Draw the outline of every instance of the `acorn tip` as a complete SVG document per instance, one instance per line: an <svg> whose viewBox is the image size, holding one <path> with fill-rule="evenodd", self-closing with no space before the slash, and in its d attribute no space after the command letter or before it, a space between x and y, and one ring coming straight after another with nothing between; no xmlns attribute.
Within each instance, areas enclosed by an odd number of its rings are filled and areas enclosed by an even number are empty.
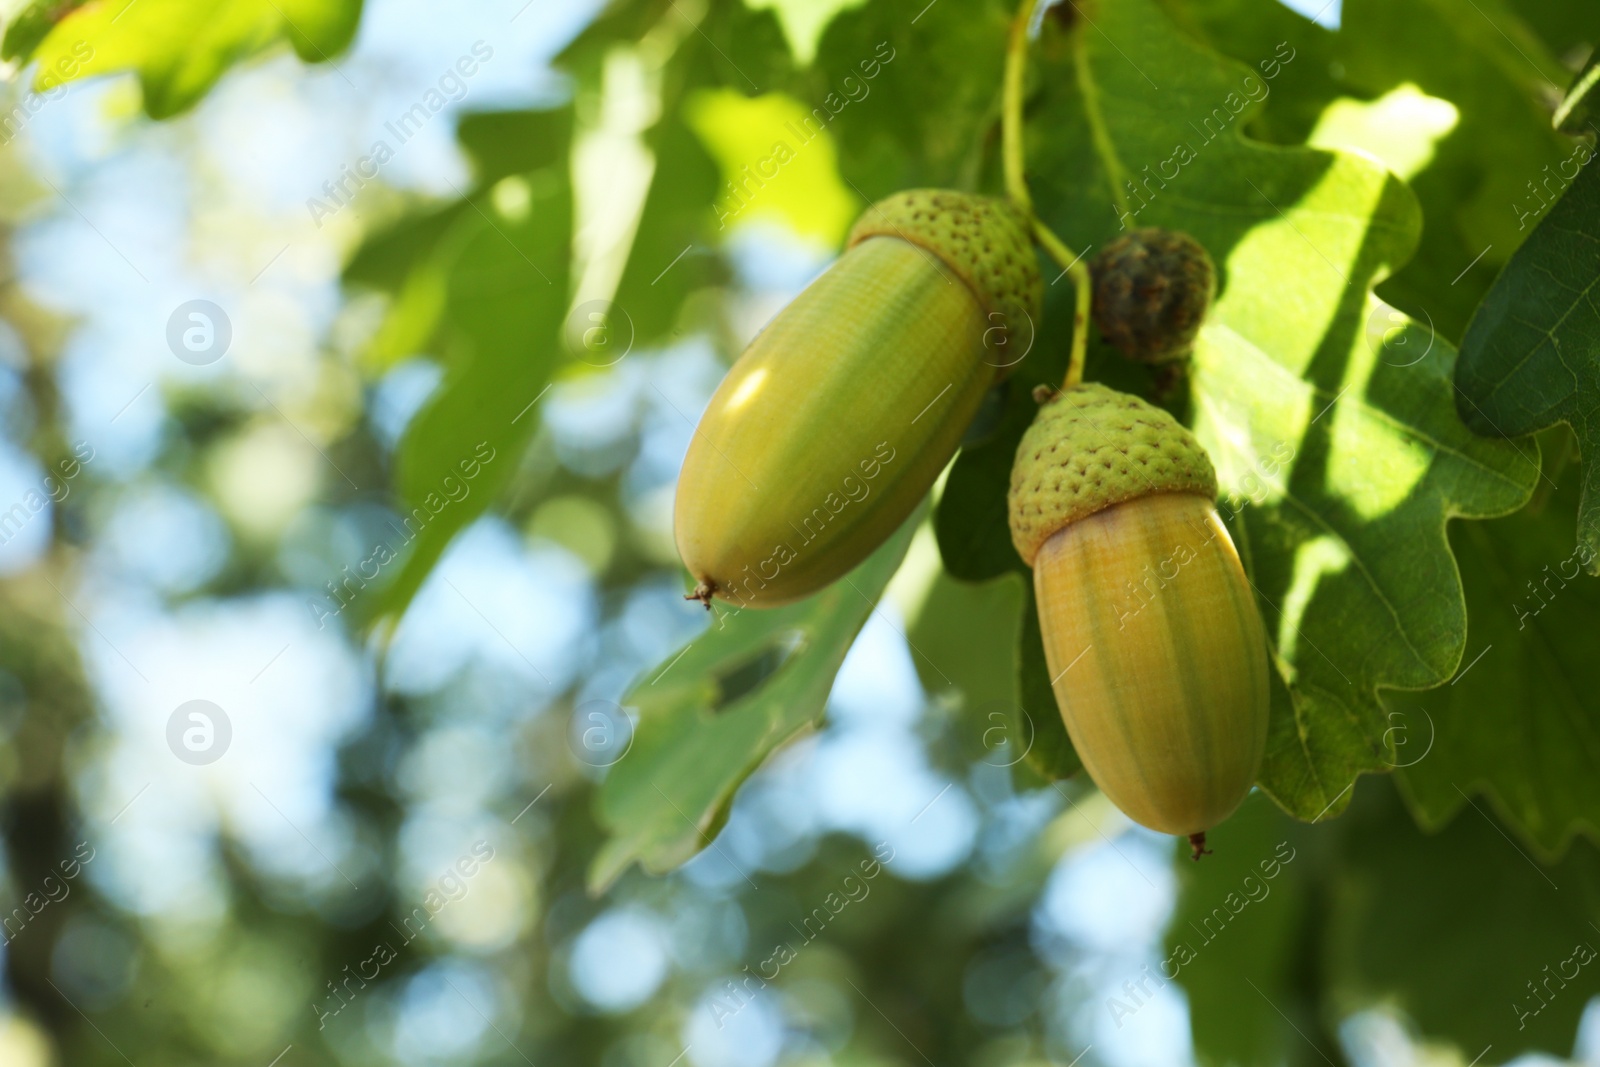
<svg viewBox="0 0 1600 1067"><path fill-rule="evenodd" d="M684 599L698 601L709 611L712 607L711 602L716 586L714 582L708 579L700 579L693 592L684 595Z"/></svg>

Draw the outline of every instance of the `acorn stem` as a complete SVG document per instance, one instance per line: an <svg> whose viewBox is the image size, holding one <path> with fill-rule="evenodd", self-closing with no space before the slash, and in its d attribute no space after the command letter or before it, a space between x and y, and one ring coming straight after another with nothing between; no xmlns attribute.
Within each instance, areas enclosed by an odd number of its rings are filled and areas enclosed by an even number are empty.
<svg viewBox="0 0 1600 1067"><path fill-rule="evenodd" d="M1004 179L1008 196L1025 214L1032 215L1032 203L1025 176L1025 150L1023 142L1022 109L1027 67L1028 29L1038 0L1021 0L1009 32L1003 81L1002 128L1002 148Z"/></svg>
<svg viewBox="0 0 1600 1067"><path fill-rule="evenodd" d="M1070 389L1081 382L1086 351L1088 324L1092 301L1092 280L1088 266L1081 254L1074 256L1062 240L1039 219L1033 218L1034 238L1071 278L1076 292L1076 301L1071 348L1063 388Z"/></svg>
<svg viewBox="0 0 1600 1067"><path fill-rule="evenodd" d="M1091 307L1091 280L1087 265L1082 262L1082 255L1073 256L1062 240L1034 215L1031 195L1026 182L1026 160L1022 116L1029 43L1029 31L1039 0L1021 0L1009 32L1003 80L1002 123L1002 156L1004 180L1008 196L1031 220L1036 240L1073 280L1077 295L1072 346L1063 387L1071 388L1081 381L1087 342L1087 325Z"/></svg>
<svg viewBox="0 0 1600 1067"><path fill-rule="evenodd" d="M701 602L708 612L712 607L712 600L716 587L715 583L708 579L700 579L693 592L684 596L684 600L693 600Z"/></svg>

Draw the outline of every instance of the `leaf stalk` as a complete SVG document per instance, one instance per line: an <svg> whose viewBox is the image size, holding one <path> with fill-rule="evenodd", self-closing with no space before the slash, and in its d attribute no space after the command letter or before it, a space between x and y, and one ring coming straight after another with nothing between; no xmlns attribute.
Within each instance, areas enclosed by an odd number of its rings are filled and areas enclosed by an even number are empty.
<svg viewBox="0 0 1600 1067"><path fill-rule="evenodd" d="M1002 104L1002 158L1005 188L1009 198L1027 217L1035 239L1071 278L1077 294L1071 346L1063 387L1070 389L1081 382L1086 351L1088 323L1092 297L1091 277L1081 255L1074 256L1068 247L1035 213L1025 174L1026 159L1022 114L1026 81L1030 25L1040 0L1021 0L1009 32L1004 72Z"/></svg>

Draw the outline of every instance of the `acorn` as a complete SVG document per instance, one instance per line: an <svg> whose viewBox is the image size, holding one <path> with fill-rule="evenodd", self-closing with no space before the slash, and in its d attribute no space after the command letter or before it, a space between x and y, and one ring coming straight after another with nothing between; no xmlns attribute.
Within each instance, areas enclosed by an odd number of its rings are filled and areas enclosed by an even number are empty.
<svg viewBox="0 0 1600 1067"><path fill-rule="evenodd" d="M1238 555L1217 511L1215 469L1194 435L1166 412L1134 397L1088 382L1049 397L1019 443L1007 503L1013 544L1032 571L1040 625L1054 693L1068 733L1093 782L1131 819L1154 830L1189 838L1197 860L1204 850L1205 832L1233 812L1250 790L1262 760L1267 738L1269 698L1265 631Z"/></svg>
<svg viewBox="0 0 1600 1067"><path fill-rule="evenodd" d="M1106 245L1089 265L1093 282L1092 317L1102 336L1130 360L1153 364L1168 363L1188 357L1216 288L1216 269L1207 251L1187 233L1152 227L1134 230Z"/></svg>
<svg viewBox="0 0 1600 1067"><path fill-rule="evenodd" d="M675 503L675 536L680 555L696 584L689 598L752 607L780 606L816 592L856 567L908 517L953 455L986 393L1029 348L1042 297L1042 285L1025 215L1009 202L944 190L912 190L892 196L867 209L848 237L846 251L767 325L730 369L702 416L682 466Z"/></svg>

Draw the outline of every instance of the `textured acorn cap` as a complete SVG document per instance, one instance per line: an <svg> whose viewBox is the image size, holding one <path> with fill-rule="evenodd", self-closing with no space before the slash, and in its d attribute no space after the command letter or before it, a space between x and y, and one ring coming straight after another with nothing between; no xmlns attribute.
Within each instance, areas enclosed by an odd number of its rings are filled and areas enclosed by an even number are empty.
<svg viewBox="0 0 1600 1067"><path fill-rule="evenodd" d="M917 245L938 256L968 285L987 313L998 313L1006 324L1031 338L1040 314L1043 286L1026 216L1009 201L940 189L913 189L894 194L869 207L852 228L847 241L847 249L875 236L897 237Z"/></svg>
<svg viewBox="0 0 1600 1067"><path fill-rule="evenodd" d="M1055 395L1043 405L1018 446L1008 494L1009 521L1014 547L1031 568L1042 545L1061 528L1115 504L1154 493L1192 492L1214 501L1217 490L1214 466L1194 435L1167 412L1137 397L1112 390L1097 383L1085 383Z"/></svg>
<svg viewBox="0 0 1600 1067"><path fill-rule="evenodd" d="M1106 245L1090 264L1093 287L1092 316L1102 335L1128 359L1155 364L1188 357L1216 290L1216 270L1206 249L1189 234L1152 227L1131 231Z"/></svg>

